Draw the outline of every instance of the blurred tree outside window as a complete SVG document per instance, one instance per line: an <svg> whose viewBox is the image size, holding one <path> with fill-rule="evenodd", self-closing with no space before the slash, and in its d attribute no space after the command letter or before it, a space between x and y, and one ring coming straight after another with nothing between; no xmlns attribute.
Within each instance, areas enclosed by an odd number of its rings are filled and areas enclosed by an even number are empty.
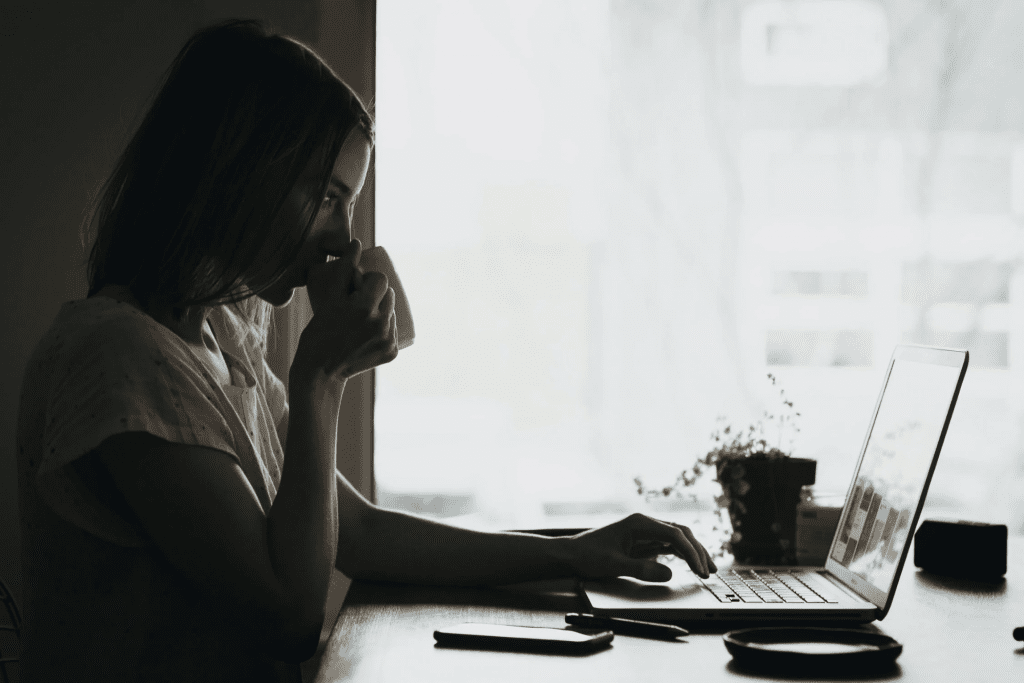
<svg viewBox="0 0 1024 683"><path fill-rule="evenodd" d="M639 510L686 522L701 512L685 501L643 505L631 481L668 482L699 453L707 452L718 415L743 426L777 405L770 371L802 414L793 454L818 460L818 489L845 494L892 348L902 342L970 349L971 363L929 494L927 512L1004 523L1024 532L1024 381L1024 271L1020 266L1024 186L1024 73L1018 69L1024 5L1006 0L663 0L378 0L376 235L392 256L412 305L418 338L396 361L377 370L375 470L379 503L482 529L593 526ZM711 481L698 488L711 505Z"/></svg>

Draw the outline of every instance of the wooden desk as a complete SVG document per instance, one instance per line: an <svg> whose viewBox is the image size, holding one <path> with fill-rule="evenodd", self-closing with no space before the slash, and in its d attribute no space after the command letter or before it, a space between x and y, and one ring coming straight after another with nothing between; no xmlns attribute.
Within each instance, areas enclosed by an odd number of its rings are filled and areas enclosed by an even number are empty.
<svg viewBox="0 0 1024 683"><path fill-rule="evenodd" d="M491 683L496 681L563 682L625 681L630 682L698 680L702 683L760 677L738 670L722 642L721 632L694 633L678 642L662 642L617 635L611 648L582 657L476 651L434 648L434 629L463 622L475 622L564 627L564 613L582 610L571 580L486 589L440 588L353 582L328 642L315 683L342 681L405 683L419 681ZM933 683L947 681L1024 681L1024 644L1012 640L1012 628L1024 625L1024 537L1010 537L1007 579L997 586L925 575L913 566L913 548L904 569L892 608L885 620L872 626L904 644L895 672L878 680L901 680Z"/></svg>

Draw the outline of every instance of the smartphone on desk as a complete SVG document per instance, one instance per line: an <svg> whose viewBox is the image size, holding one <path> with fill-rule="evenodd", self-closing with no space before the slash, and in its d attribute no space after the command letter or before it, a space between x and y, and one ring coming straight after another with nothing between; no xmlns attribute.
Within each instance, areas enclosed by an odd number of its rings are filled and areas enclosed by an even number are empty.
<svg viewBox="0 0 1024 683"><path fill-rule="evenodd" d="M614 638L613 631L587 631L553 628L472 623L466 623L434 631L434 636L438 646L477 649L541 652L555 654L585 654L608 646Z"/></svg>

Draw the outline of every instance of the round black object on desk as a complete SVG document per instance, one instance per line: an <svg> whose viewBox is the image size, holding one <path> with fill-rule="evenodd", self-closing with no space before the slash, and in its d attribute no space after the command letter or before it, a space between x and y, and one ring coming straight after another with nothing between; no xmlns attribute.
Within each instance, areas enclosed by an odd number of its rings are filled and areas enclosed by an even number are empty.
<svg viewBox="0 0 1024 683"><path fill-rule="evenodd" d="M894 668L896 658L902 653L902 644L885 635L850 629L798 627L759 627L728 632L723 637L724 644L738 665L746 669L799 676L814 674L836 674L845 676L878 672Z"/></svg>

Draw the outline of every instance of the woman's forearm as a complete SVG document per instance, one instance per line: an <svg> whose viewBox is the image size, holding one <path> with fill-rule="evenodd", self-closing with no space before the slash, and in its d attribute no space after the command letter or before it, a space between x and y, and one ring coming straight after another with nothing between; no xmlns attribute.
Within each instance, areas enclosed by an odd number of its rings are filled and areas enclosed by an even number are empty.
<svg viewBox="0 0 1024 683"><path fill-rule="evenodd" d="M352 578L436 585L501 585L525 581L569 577L575 574L565 543L566 539L511 532L482 532L460 528L401 512L375 507L366 519L362 532L351 544L351 560L343 570Z"/></svg>
<svg viewBox="0 0 1024 683"><path fill-rule="evenodd" d="M284 465L277 494L268 516L267 538L272 564L283 591L291 603L294 628L300 631L319 632L330 579L337 552L338 528L337 492L335 483L337 425L344 383L322 378L316 379L295 375L290 378L288 438Z"/></svg>

